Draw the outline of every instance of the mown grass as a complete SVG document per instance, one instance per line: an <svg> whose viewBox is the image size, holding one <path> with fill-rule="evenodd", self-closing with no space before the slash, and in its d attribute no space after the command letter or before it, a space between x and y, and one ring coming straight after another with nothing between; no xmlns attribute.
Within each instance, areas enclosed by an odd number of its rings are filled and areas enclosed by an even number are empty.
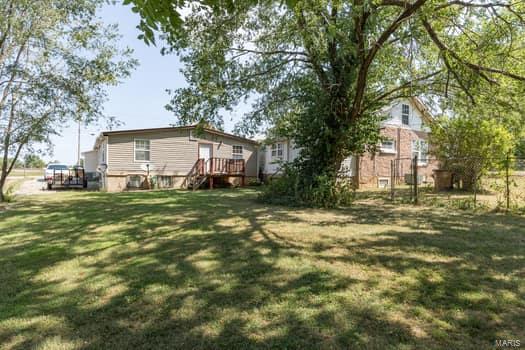
<svg viewBox="0 0 525 350"><path fill-rule="evenodd" d="M484 211L490 211L494 210L498 211L507 210L506 189L506 181L503 175L496 177L486 177L482 178L481 185L476 192L458 189L436 192L433 185L429 183L420 185L418 189L419 193L418 199L420 204L430 207L444 207L452 210L473 209ZM390 187L386 188L372 188L366 187L357 191L357 198L361 200L372 200L382 205L384 203L391 203L406 204L413 203L412 191L409 185L402 184L394 186L394 200L392 203L392 191ZM520 214L525 213L525 175L514 175L509 177L509 211Z"/></svg>
<svg viewBox="0 0 525 350"><path fill-rule="evenodd" d="M360 204L345 210L292 209L266 206L255 202L255 190L216 190L193 192L170 191L125 193L119 194L68 192L22 198L0 214L0 347L8 349L103 349L160 348L233 349L255 348L436 349L449 348L476 349L493 348L495 339L525 339L525 222L524 217L491 213L451 212L438 208Z"/></svg>

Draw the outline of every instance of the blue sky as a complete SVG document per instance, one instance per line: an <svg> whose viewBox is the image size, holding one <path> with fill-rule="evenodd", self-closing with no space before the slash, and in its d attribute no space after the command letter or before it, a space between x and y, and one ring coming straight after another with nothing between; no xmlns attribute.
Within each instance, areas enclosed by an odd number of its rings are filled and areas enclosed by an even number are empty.
<svg viewBox="0 0 525 350"><path fill-rule="evenodd" d="M123 124L120 129L158 127L167 126L175 121L174 115L163 108L169 100L169 96L164 90L168 88L174 89L185 85L184 76L179 72L182 67L176 55L162 56L158 47L149 47L136 38L139 33L136 27L139 20L138 15L132 13L129 6L117 5L106 5L101 11L100 15L107 24L117 23L122 37L121 44L134 49L134 56L141 63L128 79L118 86L110 88L108 92L109 99L105 106L105 115L116 116ZM75 164L77 155L77 126L72 124L64 128L62 135L53 137L54 149L53 154L44 158L47 160L58 160L67 164ZM81 133L81 152L91 149L95 139L102 129L96 126L83 127ZM225 131L231 131L237 115L225 117Z"/></svg>

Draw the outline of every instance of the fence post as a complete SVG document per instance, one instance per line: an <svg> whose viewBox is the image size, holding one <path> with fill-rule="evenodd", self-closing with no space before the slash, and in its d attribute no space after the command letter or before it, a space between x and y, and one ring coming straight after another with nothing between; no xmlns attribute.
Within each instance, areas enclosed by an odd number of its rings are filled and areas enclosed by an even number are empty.
<svg viewBox="0 0 525 350"><path fill-rule="evenodd" d="M414 163L413 167L414 171L413 170L414 181L413 179L414 185L414 204L418 205L418 162L418 158L417 154L416 154L413 161Z"/></svg>
<svg viewBox="0 0 525 350"><path fill-rule="evenodd" d="M391 201L394 201L395 192L394 188L395 176L395 167L394 160L391 160L391 176L390 180L391 194Z"/></svg>
<svg viewBox="0 0 525 350"><path fill-rule="evenodd" d="M414 192L413 175L414 169L414 165L413 158L410 158L410 163L409 161L410 167L409 165L410 174L412 178L412 180L410 183L410 202L413 202L414 195L413 197ZM406 179L405 177L405 181L406 183Z"/></svg>
<svg viewBox="0 0 525 350"><path fill-rule="evenodd" d="M476 170L474 170L474 185L473 183L474 189L474 199L473 203L475 209L476 208L477 200L477 188L478 176Z"/></svg>
<svg viewBox="0 0 525 350"><path fill-rule="evenodd" d="M507 212L510 208L510 191L509 176L510 158L509 154L507 154L506 161L506 206Z"/></svg>

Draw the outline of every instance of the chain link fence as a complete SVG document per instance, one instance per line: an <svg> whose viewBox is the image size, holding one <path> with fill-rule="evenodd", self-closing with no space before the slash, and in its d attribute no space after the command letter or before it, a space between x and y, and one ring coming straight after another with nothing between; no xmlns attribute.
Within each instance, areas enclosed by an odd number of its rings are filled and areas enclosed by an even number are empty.
<svg viewBox="0 0 525 350"><path fill-rule="evenodd" d="M393 202L400 202L418 204L430 204L440 206L451 206L463 209L481 207L492 209L520 210L525 212L525 158L518 158L510 156L498 158L478 157L473 157L438 159L431 157L420 159L416 156L412 158L398 158L390 160L390 166L383 166L376 169L377 186L382 197ZM365 190L369 194L373 192Z"/></svg>

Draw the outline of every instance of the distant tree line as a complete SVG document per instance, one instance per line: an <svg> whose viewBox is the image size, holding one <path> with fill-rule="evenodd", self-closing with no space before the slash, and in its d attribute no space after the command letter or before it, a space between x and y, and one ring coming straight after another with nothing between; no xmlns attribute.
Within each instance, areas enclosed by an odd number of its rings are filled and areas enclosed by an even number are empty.
<svg viewBox="0 0 525 350"><path fill-rule="evenodd" d="M14 164L13 168L17 169L18 168L42 168L46 166L46 163L39 155L35 154L28 154L22 159L16 159L8 158L7 162L10 163L8 164L15 163ZM0 159L0 168L3 164L3 159Z"/></svg>

